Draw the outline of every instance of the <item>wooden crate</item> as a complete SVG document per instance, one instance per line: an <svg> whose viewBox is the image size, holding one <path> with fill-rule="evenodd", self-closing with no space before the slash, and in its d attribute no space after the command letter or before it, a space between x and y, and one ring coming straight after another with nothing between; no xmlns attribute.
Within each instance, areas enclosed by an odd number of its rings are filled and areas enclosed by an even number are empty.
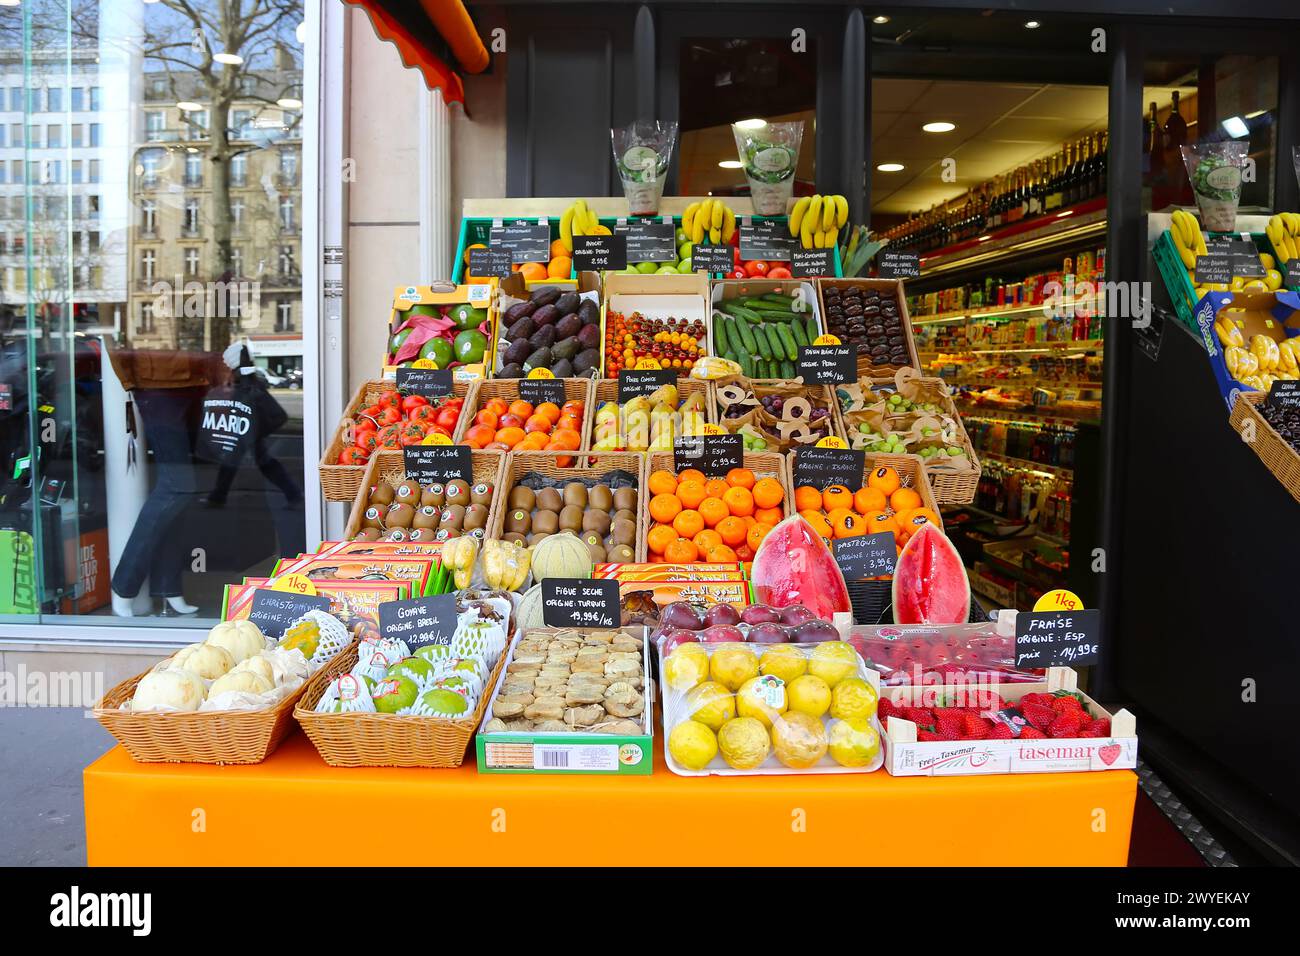
<svg viewBox="0 0 1300 956"><path fill-rule="evenodd" d="M471 401L467 400L453 437L455 442L462 443L476 415L488 401L498 397L509 402L519 399L519 379L493 379L479 383ZM587 451L593 414L591 393L593 385L593 378L570 378L561 380L564 386L566 401L579 400L584 401L584 413L582 427L582 444L579 450Z"/></svg>
<svg viewBox="0 0 1300 956"><path fill-rule="evenodd" d="M833 286L845 289L854 286L864 289L875 289L883 294L892 293L898 305L902 328L909 359L905 366L891 365L874 365L869 357L858 356L858 378L883 377L893 375L899 368L908 366L920 369L918 354L906 302L902 280L892 279L852 278L828 279L817 279L820 315L823 327L828 328L829 321L826 310L825 289Z"/></svg>
<svg viewBox="0 0 1300 956"><path fill-rule="evenodd" d="M374 453L365 468L363 477L354 496L351 510L343 536L343 540L352 540L360 529L369 492L379 480L383 479L395 484L405 479L404 454L400 451L385 450ZM506 454L491 450L472 450L472 484L484 481L490 482L499 492L501 487L501 476L504 469ZM499 493L492 500L485 529L492 528L496 511L501 505L502 498Z"/></svg>

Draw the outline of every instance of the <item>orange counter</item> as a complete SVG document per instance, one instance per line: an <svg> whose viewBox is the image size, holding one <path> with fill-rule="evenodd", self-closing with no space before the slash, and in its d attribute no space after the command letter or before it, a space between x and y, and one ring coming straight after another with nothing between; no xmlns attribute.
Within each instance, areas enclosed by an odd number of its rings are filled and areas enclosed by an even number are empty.
<svg viewBox="0 0 1300 956"><path fill-rule="evenodd" d="M84 770L87 862L97 866L376 865L376 841L394 819L436 835L436 840L392 841L411 848L411 865L453 860L456 865L828 865L1072 865L1125 865L1138 779L1132 771L935 778L894 778L882 770L870 774L684 778L668 771L659 752L653 776L616 777L477 774L472 755L456 770L338 769L325 765L304 735L294 732L264 764L220 767L194 764L137 764L118 746Z"/></svg>

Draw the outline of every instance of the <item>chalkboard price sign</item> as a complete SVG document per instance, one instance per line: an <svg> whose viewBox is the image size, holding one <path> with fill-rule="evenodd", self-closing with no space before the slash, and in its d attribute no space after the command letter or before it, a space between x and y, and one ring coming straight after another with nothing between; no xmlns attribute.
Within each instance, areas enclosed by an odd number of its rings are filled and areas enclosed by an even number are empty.
<svg viewBox="0 0 1300 956"><path fill-rule="evenodd" d="M548 378L535 379L525 378L519 380L519 397L533 406L548 402L563 406L566 400L564 379Z"/></svg>
<svg viewBox="0 0 1300 956"><path fill-rule="evenodd" d="M807 385L837 385L857 380L857 366L856 349L849 345L825 345L823 346L804 346L799 353L796 374L802 377Z"/></svg>
<svg viewBox="0 0 1300 956"><path fill-rule="evenodd" d="M626 269L628 261L627 238L622 235L581 235L573 237L573 260L575 268L579 271L612 271Z"/></svg>
<svg viewBox="0 0 1300 956"><path fill-rule="evenodd" d="M1291 287L1300 286L1300 259L1291 259L1286 262L1285 266L1284 281L1284 285Z"/></svg>
<svg viewBox="0 0 1300 956"><path fill-rule="evenodd" d="M531 262L545 262L549 260L550 228L547 223L520 222L495 226L491 229L489 244L495 249L508 251L514 263Z"/></svg>
<svg viewBox="0 0 1300 956"><path fill-rule="evenodd" d="M662 386L675 383L678 377L676 369L624 369L619 371L618 381L619 403L624 403L642 395L649 395Z"/></svg>
<svg viewBox="0 0 1300 956"><path fill-rule="evenodd" d="M582 579L547 578L542 583L543 622L548 627L579 627L612 628L621 625L621 615L618 581L610 579Z"/></svg>
<svg viewBox="0 0 1300 956"><path fill-rule="evenodd" d="M1280 409L1290 409L1300 407L1300 381L1294 380L1277 380L1272 383L1267 396L1266 405Z"/></svg>
<svg viewBox="0 0 1300 956"><path fill-rule="evenodd" d="M248 619L258 626L265 635L278 641L282 639L287 628L305 613L312 610L330 611L330 599L325 596L301 594L260 588L255 590Z"/></svg>
<svg viewBox="0 0 1300 956"><path fill-rule="evenodd" d="M855 491L863 485L865 465L865 452L860 450L804 446L795 451L793 474L795 487L811 486L821 490L833 484L842 484Z"/></svg>
<svg viewBox="0 0 1300 956"><path fill-rule="evenodd" d="M741 258L747 261L759 260L772 261L790 261L794 250L794 239L790 236L786 225L776 220L743 220L739 227L739 246Z"/></svg>
<svg viewBox="0 0 1300 956"><path fill-rule="evenodd" d="M614 225L613 233L617 236L621 236L625 245L625 265L619 268L625 268L627 263L651 262L671 262L676 260L675 229L671 223L646 221Z"/></svg>
<svg viewBox="0 0 1300 956"><path fill-rule="evenodd" d="M878 274L880 278L889 279L914 279L920 276L919 256L916 252L886 249L881 251L878 262Z"/></svg>
<svg viewBox="0 0 1300 956"><path fill-rule="evenodd" d="M1226 254L1211 253L1204 255L1197 256L1195 262L1195 281L1196 285L1215 283L1229 284L1233 276L1233 258Z"/></svg>
<svg viewBox="0 0 1300 956"><path fill-rule="evenodd" d="M470 250L468 268L472 275L479 278L491 278L506 279L512 274L513 258L509 249L477 248Z"/></svg>
<svg viewBox="0 0 1300 956"><path fill-rule="evenodd" d="M893 573L897 557L894 534L889 531L834 540L834 557L846 581L856 581Z"/></svg>
<svg viewBox="0 0 1300 956"><path fill-rule="evenodd" d="M457 479L472 483L472 454L469 446L453 445L412 445L403 447L405 471L407 476L424 484L441 483Z"/></svg>
<svg viewBox="0 0 1300 956"><path fill-rule="evenodd" d="M398 367L396 377L396 382L399 390L408 394L416 394L428 397L442 397L452 394L453 378L451 369L429 369L409 367Z"/></svg>
<svg viewBox="0 0 1300 956"><path fill-rule="evenodd" d="M382 637L402 639L412 652L421 647L433 644L450 645L456 629L458 619L455 594L445 594L406 600L385 602L378 605L380 630Z"/></svg>
<svg viewBox="0 0 1300 956"><path fill-rule="evenodd" d="M1044 668L1054 666L1078 667L1097 663L1099 653L1100 611L1093 608L1072 611L1020 612L1016 620L1016 668Z"/></svg>
<svg viewBox="0 0 1300 956"><path fill-rule="evenodd" d="M735 267L734 247L728 245L695 245L692 249L692 257L691 262L693 271L704 271L710 274L719 274L726 275L733 271Z"/></svg>
<svg viewBox="0 0 1300 956"><path fill-rule="evenodd" d="M795 248L792 253L790 263L791 274L795 277L821 277L834 275L834 249L809 249Z"/></svg>
<svg viewBox="0 0 1300 956"><path fill-rule="evenodd" d="M743 437L738 433L717 435L678 437L674 447L674 469L679 472L686 468L697 468L708 478L723 478L730 470L743 467Z"/></svg>

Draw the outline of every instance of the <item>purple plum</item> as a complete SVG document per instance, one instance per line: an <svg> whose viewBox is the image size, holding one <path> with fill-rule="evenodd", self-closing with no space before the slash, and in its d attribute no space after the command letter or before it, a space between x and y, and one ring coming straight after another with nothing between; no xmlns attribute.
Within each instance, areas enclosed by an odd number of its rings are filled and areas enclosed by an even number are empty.
<svg viewBox="0 0 1300 956"><path fill-rule="evenodd" d="M723 625L733 626L741 623L741 616L734 606L728 603L717 603L708 608L704 617L705 623L708 627Z"/></svg>
<svg viewBox="0 0 1300 956"><path fill-rule="evenodd" d="M816 614L807 606L800 604L793 604L780 609L780 622L788 626L797 626L811 620L816 620Z"/></svg>
<svg viewBox="0 0 1300 956"><path fill-rule="evenodd" d="M818 619L813 619L794 627L794 641L798 643L820 643L828 641L839 641L841 637L837 629L831 623Z"/></svg>
<svg viewBox="0 0 1300 956"><path fill-rule="evenodd" d="M786 643L790 641L790 633L785 627L778 623L772 622L764 622L752 626L747 636L750 643L768 644Z"/></svg>
<svg viewBox="0 0 1300 956"><path fill-rule="evenodd" d="M699 632L679 628L666 631L659 644L660 652L666 658L676 647L684 643L699 642L700 638Z"/></svg>
<svg viewBox="0 0 1300 956"><path fill-rule="evenodd" d="M717 625L703 629L698 638L705 643L742 642L745 640L744 633L737 627L733 625Z"/></svg>
<svg viewBox="0 0 1300 956"><path fill-rule="evenodd" d="M678 628L695 631L704 628L704 621L699 609L689 602L679 601L671 603L664 608L660 618L662 626L669 628Z"/></svg>
<svg viewBox="0 0 1300 956"><path fill-rule="evenodd" d="M780 612L771 606L763 604L756 604L746 607L741 613L742 622L751 625L780 622Z"/></svg>

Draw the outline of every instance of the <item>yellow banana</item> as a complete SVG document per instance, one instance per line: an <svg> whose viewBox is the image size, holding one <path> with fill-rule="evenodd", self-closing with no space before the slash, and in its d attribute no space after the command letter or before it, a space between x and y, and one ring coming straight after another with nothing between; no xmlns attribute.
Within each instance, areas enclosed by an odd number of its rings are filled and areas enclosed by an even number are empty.
<svg viewBox="0 0 1300 956"><path fill-rule="evenodd" d="M721 229L720 227L718 228L710 228L709 233L710 243L714 245L720 245L722 240Z"/></svg>
<svg viewBox="0 0 1300 956"><path fill-rule="evenodd" d="M1185 267L1189 270L1194 270L1196 263L1196 257L1191 250L1179 246L1178 250L1180 257Z"/></svg>
<svg viewBox="0 0 1300 956"><path fill-rule="evenodd" d="M821 229L824 231L831 229L835 224L836 212L835 196L827 196L823 198L821 224Z"/></svg>
<svg viewBox="0 0 1300 956"><path fill-rule="evenodd" d="M788 222L790 233L792 237L799 237L801 230L801 225L804 218L811 203L811 197L805 196L797 200L791 212Z"/></svg>
<svg viewBox="0 0 1300 956"><path fill-rule="evenodd" d="M811 230L817 230L823 228L820 224L823 202L823 197L816 193L812 198L811 202L809 206L806 218L811 221Z"/></svg>
<svg viewBox="0 0 1300 956"><path fill-rule="evenodd" d="M573 248L573 239L572 222L575 210L572 206L565 210L561 218L560 227L560 237L562 242L567 250L572 254Z"/></svg>
<svg viewBox="0 0 1300 956"><path fill-rule="evenodd" d="M736 229L736 221L734 211L729 207L725 207L721 236L724 243L730 243Z"/></svg>
<svg viewBox="0 0 1300 956"><path fill-rule="evenodd" d="M800 238L801 247L805 249L813 248L813 235L814 231L813 226L814 217L810 214L806 214L803 218L801 225Z"/></svg>
<svg viewBox="0 0 1300 956"><path fill-rule="evenodd" d="M847 225L848 219L848 206L846 197L841 195L834 196L836 208L836 226L842 228Z"/></svg>
<svg viewBox="0 0 1300 956"><path fill-rule="evenodd" d="M711 208L710 229L717 231L721 229L724 217L724 207L720 200L715 200Z"/></svg>
<svg viewBox="0 0 1300 956"><path fill-rule="evenodd" d="M689 237L693 231L693 227L694 219L700 207L699 201L689 204L686 208L682 217L682 229Z"/></svg>
<svg viewBox="0 0 1300 956"><path fill-rule="evenodd" d="M824 248L824 233L820 230L812 230L812 238L813 242L812 247L817 249Z"/></svg>
<svg viewBox="0 0 1300 956"><path fill-rule="evenodd" d="M824 231L823 242L823 248L834 248L837 244L837 239L838 229L833 226Z"/></svg>

